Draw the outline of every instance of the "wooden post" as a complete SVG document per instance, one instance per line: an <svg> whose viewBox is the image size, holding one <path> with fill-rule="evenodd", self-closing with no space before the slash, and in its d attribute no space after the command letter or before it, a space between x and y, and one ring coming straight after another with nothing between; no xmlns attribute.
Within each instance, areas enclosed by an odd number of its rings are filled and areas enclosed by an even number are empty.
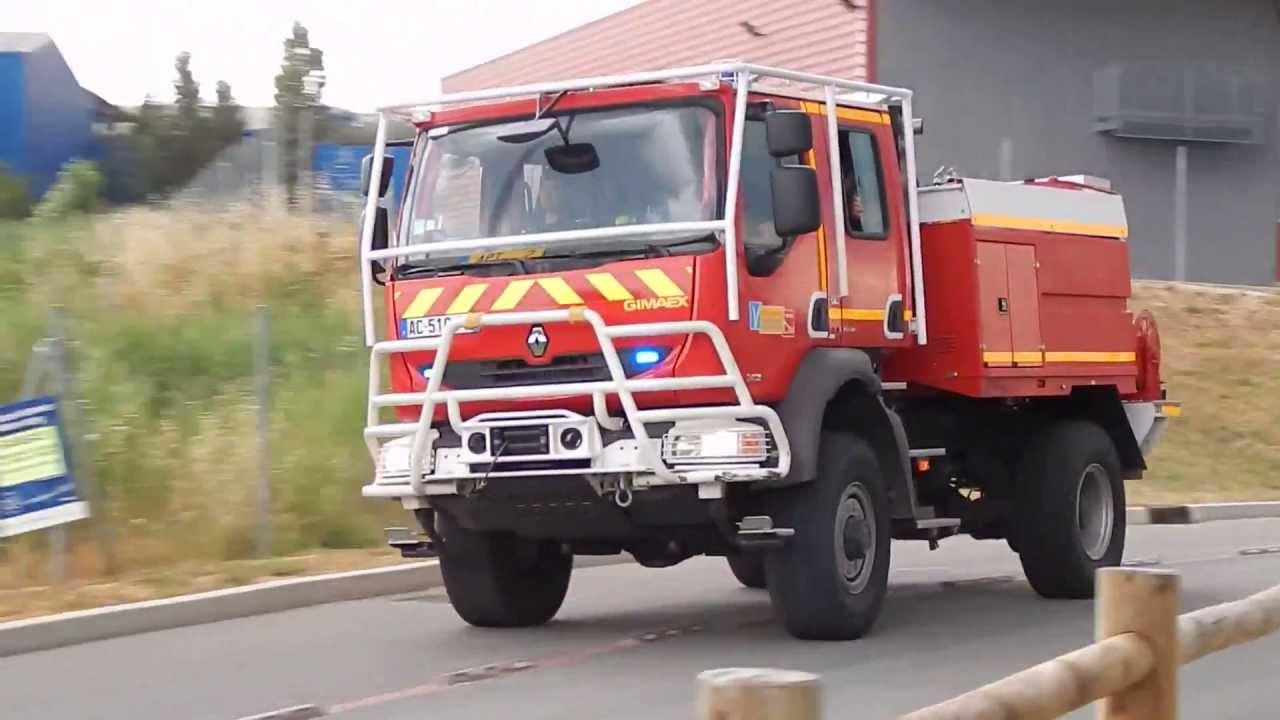
<svg viewBox="0 0 1280 720"><path fill-rule="evenodd" d="M698 716L700 720L818 720L820 703L819 676L810 673L772 669L730 668L705 671L698 676L699 687L699 709Z"/></svg>
<svg viewBox="0 0 1280 720"><path fill-rule="evenodd" d="M1100 641L1124 633L1135 633L1150 645L1155 662L1152 670L1136 683L1100 702L1097 717L1101 720L1174 720L1177 716L1177 674L1179 663L1177 624L1177 605L1180 580L1176 572L1148 569L1104 568L1097 573L1096 639Z"/></svg>

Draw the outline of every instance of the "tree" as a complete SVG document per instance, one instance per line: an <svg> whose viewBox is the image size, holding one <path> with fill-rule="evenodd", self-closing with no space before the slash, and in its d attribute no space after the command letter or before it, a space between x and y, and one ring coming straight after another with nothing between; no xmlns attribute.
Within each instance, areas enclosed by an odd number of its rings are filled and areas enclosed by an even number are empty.
<svg viewBox="0 0 1280 720"><path fill-rule="evenodd" d="M193 130L200 119L200 85L195 79L190 67L191 54L185 51L176 56L175 67L178 76L174 81L175 102L180 128Z"/></svg>
<svg viewBox="0 0 1280 720"><path fill-rule="evenodd" d="M299 158L304 131L309 131L310 138L315 137L315 128L324 113L320 98L324 83L323 51L310 45L308 30L300 23L295 21L290 37L284 40L284 54L280 73L275 78L277 113L276 132L281 161L281 179L285 186L288 203L293 204L297 201L296 189L299 175Z"/></svg>
<svg viewBox="0 0 1280 720"><path fill-rule="evenodd" d="M217 139L219 147L226 147L238 142L245 126L241 116L241 109L234 99L230 85L224 81L218 81L216 91L216 104L213 110L213 135Z"/></svg>

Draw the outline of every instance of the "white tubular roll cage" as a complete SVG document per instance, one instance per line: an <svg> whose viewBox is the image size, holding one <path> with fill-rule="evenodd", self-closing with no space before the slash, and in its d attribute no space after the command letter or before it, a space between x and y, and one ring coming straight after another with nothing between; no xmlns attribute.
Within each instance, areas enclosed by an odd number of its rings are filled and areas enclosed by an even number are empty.
<svg viewBox="0 0 1280 720"><path fill-rule="evenodd" d="M398 246L376 251L371 248L375 214L379 199L377 193L368 193L364 223L361 232L361 267L365 345L371 348L376 341L371 261L444 251L474 251L522 245L550 245L587 239L646 236L675 232L716 232L722 235L725 251L727 321L740 320L737 253L736 216L746 104L752 81L771 79L824 88L833 199L841 197L837 119L838 90L896 100L901 109L907 191L907 203L914 312L913 329L918 344L927 344L927 328L921 253L912 99L911 90L739 62L732 62L457 93L414 102L380 107L370 176L381 177L386 142L387 118L394 115L415 121L441 106L481 101L533 97L562 92L590 90L683 80L731 78L735 85L733 125L723 219L704 222L659 223ZM835 208L838 290L842 299L850 293L846 252L844 203L833 201ZM887 103L869 103L859 100L856 104L887 108ZM771 86L770 93L791 94Z"/></svg>
<svg viewBox="0 0 1280 720"><path fill-rule="evenodd" d="M708 90L728 79L734 83L735 97L723 219L700 222L670 222L403 245L374 250L372 244L375 215L380 198L377 192L368 192L361 235L361 275L366 346L371 348L366 442L377 464L379 439L413 436L408 487L414 495L426 495L423 471L438 433L430 426L438 403L446 404L449 424L458 432L471 424L462 419L458 403L500 399L527 399L571 395L591 395L596 420L602 428L620 429L622 420L607 416L606 395L617 395L645 467L599 468L603 471L644 472L663 481L676 479L655 451L643 423L681 420L753 418L766 424L775 440L779 464L767 472L785 476L790 463L790 446L775 411L753 402L719 326L705 320L609 326L591 309L477 314L448 321L440 338L376 341L372 261L451 251L476 251L524 245L545 246L580 240L651 236L675 232L719 233L725 248L727 321L740 319L736 222L747 99L753 81L764 78L823 88L836 227L838 290L842 298L849 294L844 209L839 164L837 103L841 100L885 110L893 99L901 108L914 310L912 328L920 345L928 342L922 272L911 90L738 62L716 64L460 93L380 108L370 177L382 177L388 118L396 115L419 123L439 106L481 101L542 96L546 94L699 79ZM440 387L454 335L463 328L478 329L489 325L584 322L594 330L610 373L610 380L494 389L444 390ZM721 375L652 379L627 379L613 343L614 338L695 333L706 335L714 346L724 371ZM384 354L436 351L425 393L381 393L380 363ZM640 410L634 401L633 392L715 388L732 389L738 402L727 406ZM422 405L418 423L378 424L382 407ZM723 472L685 469L685 476L699 482L731 476ZM882 101L869 103L840 96L836 90L882 97ZM770 86L767 91L779 95L811 98L785 87ZM759 477L747 472L736 479Z"/></svg>

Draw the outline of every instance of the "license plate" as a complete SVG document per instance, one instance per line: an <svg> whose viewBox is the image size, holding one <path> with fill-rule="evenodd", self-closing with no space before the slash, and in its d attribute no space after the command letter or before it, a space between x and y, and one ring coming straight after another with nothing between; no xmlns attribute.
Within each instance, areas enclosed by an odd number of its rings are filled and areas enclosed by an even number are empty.
<svg viewBox="0 0 1280 720"><path fill-rule="evenodd" d="M403 339L411 339L429 337L438 337L442 335L448 321L454 318L461 318L466 316L461 314L441 315L401 319L399 337ZM458 334L473 333L475 329L459 328Z"/></svg>

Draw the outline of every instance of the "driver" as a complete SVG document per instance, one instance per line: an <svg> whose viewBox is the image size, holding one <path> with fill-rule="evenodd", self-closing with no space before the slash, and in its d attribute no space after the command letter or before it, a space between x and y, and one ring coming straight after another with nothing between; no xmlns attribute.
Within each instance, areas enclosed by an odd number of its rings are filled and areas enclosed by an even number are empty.
<svg viewBox="0 0 1280 720"><path fill-rule="evenodd" d="M544 232L603 227L636 223L641 220L623 207L613 180L606 175L598 173L568 174L559 173L549 168L544 168L538 192L538 205L541 226L540 230Z"/></svg>

